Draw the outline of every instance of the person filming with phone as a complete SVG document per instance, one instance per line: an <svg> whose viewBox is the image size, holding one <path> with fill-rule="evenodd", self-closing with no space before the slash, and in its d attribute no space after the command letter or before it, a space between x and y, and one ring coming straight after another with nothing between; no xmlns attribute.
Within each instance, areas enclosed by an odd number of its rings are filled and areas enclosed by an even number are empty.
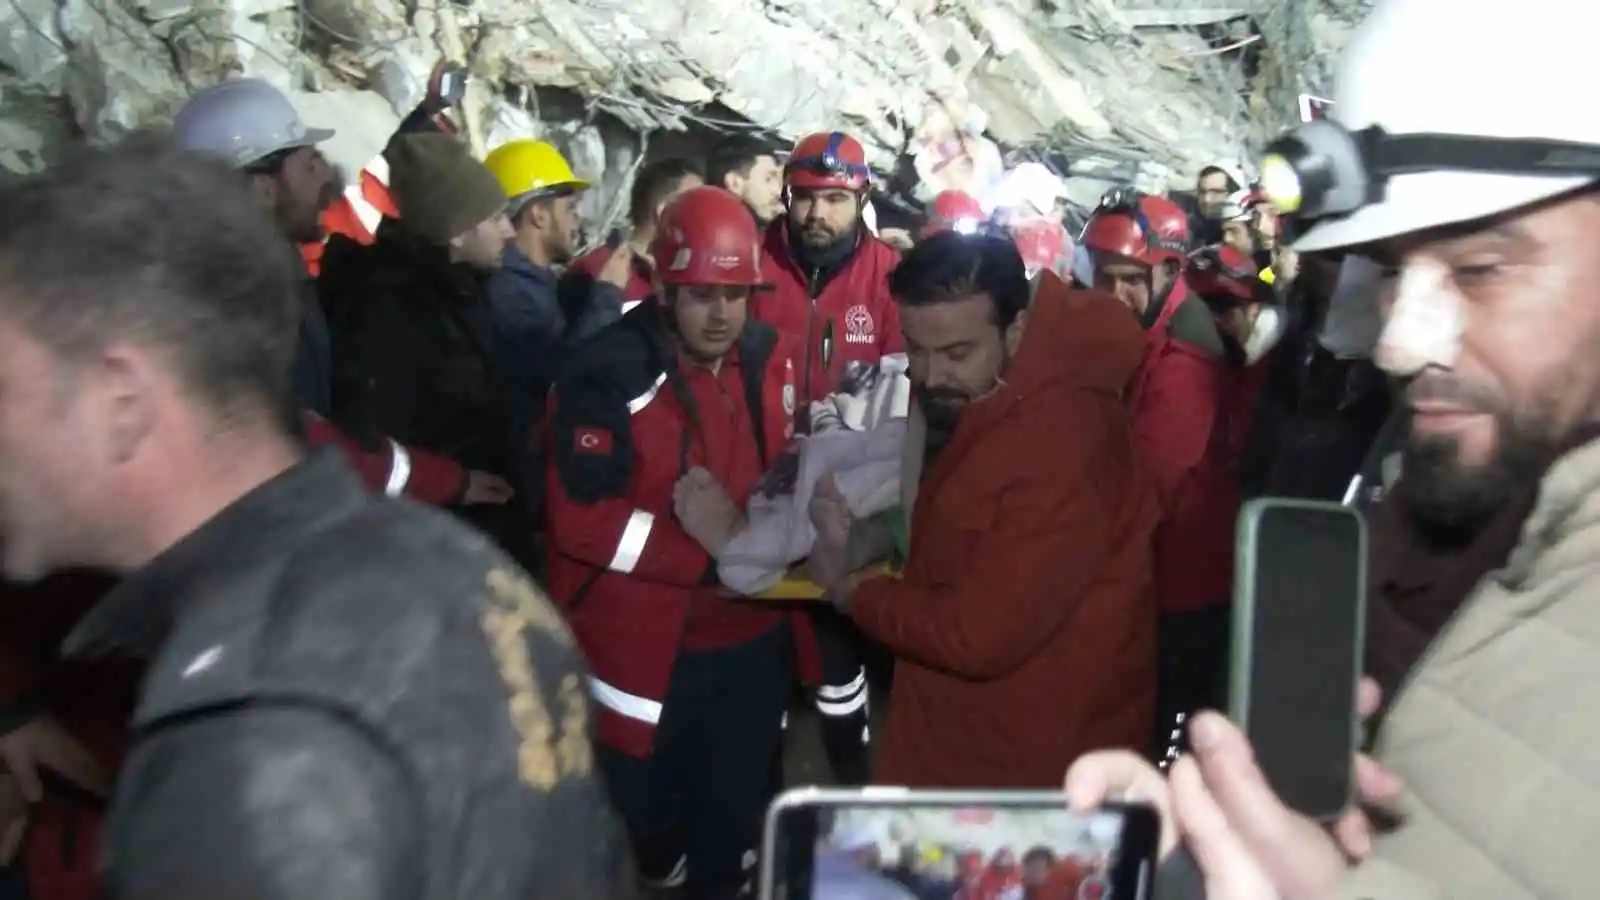
<svg viewBox="0 0 1600 900"><path fill-rule="evenodd" d="M1166 782L1128 754L1093 754L1071 768L1066 785L1076 805L1134 793L1167 804L1214 900L1446 897L1455 900L1592 897L1600 872L1594 841L1600 830L1600 770L1594 751L1600 702L1600 381L1600 304L1600 117L1578 114L1552 85L1588 81L1596 10L1550 0L1528 0L1511 12L1489 0L1389 0L1378 5L1343 53L1334 100L1340 119L1305 123L1269 147L1261 168L1263 189L1298 226L1297 252L1345 250L1370 256L1382 269L1384 323L1374 359L1395 381L1410 418L1399 478L1384 503L1395 503L1419 548L1470 553L1477 536L1531 487L1532 499L1512 540L1491 559L1461 559L1483 575L1457 597L1402 682L1375 738L1372 759L1353 763L1354 799L1384 802L1400 824L1376 837L1355 812L1326 829L1281 801L1240 730L1211 712L1193 722L1194 757L1179 760ZM1362 712L1376 708L1376 689L1368 689Z"/></svg>

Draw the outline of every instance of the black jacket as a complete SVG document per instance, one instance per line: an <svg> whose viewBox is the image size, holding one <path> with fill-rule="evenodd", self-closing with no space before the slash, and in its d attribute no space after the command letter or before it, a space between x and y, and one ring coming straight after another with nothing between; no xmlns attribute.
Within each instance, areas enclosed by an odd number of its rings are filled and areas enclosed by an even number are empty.
<svg viewBox="0 0 1600 900"><path fill-rule="evenodd" d="M399 442L455 459L466 467L506 474L512 434L508 391L489 355L490 310L482 276L448 260L447 252L412 235L397 220L387 219L379 226L376 244L365 248L343 239L330 240L318 286L333 342L335 419L361 432L385 434Z"/></svg>
<svg viewBox="0 0 1600 900"><path fill-rule="evenodd" d="M123 653L152 659L134 721L135 743L122 774L106 831L109 891L123 900L302 900L313 897L346 900L509 900L632 897L632 876L625 845L593 766L583 663L568 631L542 593L491 544L442 513L367 493L338 457L325 451L245 496L126 580L82 620L65 645L73 656Z"/></svg>

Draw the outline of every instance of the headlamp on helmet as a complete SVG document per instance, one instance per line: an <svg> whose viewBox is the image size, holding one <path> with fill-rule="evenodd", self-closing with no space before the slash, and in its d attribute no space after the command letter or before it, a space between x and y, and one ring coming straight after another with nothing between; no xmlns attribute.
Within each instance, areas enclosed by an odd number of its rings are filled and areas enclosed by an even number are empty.
<svg viewBox="0 0 1600 900"><path fill-rule="evenodd" d="M1322 119L1301 124L1268 146L1260 164L1261 190L1275 207L1302 222L1348 215L1384 199L1389 180L1394 176L1433 171L1454 171L1510 175L1600 177L1600 145L1541 139L1503 138L1437 133L1390 134L1376 125L1351 133L1332 120Z"/></svg>

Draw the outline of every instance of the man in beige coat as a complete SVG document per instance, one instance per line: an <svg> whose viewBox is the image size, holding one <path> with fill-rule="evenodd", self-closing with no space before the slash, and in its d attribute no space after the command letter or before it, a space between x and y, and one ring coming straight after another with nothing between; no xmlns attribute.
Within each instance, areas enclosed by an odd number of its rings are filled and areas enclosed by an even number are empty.
<svg viewBox="0 0 1600 900"><path fill-rule="evenodd" d="M1374 258L1384 270L1384 326L1375 359L1396 381L1412 417L1398 490L1418 528L1468 533L1531 480L1539 480L1538 500L1505 564L1479 581L1404 684L1377 740L1374 757L1405 785L1382 783L1369 759L1357 767L1364 794L1394 793L1400 826L1374 839L1353 816L1330 834L1285 809L1264 783L1241 733L1213 713L1195 720L1195 757L1180 762L1167 783L1125 755L1095 754L1075 764L1067 783L1075 803L1091 804L1110 792L1129 789L1167 803L1216 900L1367 898L1374 900L1573 900L1595 896L1600 877L1600 116L1573 106L1567 88L1592 82L1593 39L1600 7L1553 0L1522 0L1511 10L1497 0L1383 0L1344 53L1334 107L1339 120L1302 127L1270 149L1261 171L1266 189L1308 226L1294 246L1299 252L1350 250Z"/></svg>

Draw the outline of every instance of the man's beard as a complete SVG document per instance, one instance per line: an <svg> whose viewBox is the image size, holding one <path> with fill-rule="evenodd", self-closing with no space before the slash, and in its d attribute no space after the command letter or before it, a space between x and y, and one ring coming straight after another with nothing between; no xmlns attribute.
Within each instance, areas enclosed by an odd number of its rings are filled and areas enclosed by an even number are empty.
<svg viewBox="0 0 1600 900"><path fill-rule="evenodd" d="M840 239L840 235L835 233L825 225L818 223L805 223L801 229L801 239L809 248L818 250L830 247Z"/></svg>
<svg viewBox="0 0 1600 900"><path fill-rule="evenodd" d="M1534 486L1561 451L1561 442L1548 436L1555 433L1542 409L1513 416L1503 404L1474 406L1494 416L1496 441L1491 458L1483 465L1469 466L1462 463L1460 441L1453 437L1410 437L1404 450L1397 491L1409 515L1422 534L1440 545L1459 545L1470 541L1503 509L1520 494Z"/></svg>
<svg viewBox="0 0 1600 900"><path fill-rule="evenodd" d="M915 395L930 431L946 434L953 432L970 398L958 391L947 389L932 389L915 388Z"/></svg>

